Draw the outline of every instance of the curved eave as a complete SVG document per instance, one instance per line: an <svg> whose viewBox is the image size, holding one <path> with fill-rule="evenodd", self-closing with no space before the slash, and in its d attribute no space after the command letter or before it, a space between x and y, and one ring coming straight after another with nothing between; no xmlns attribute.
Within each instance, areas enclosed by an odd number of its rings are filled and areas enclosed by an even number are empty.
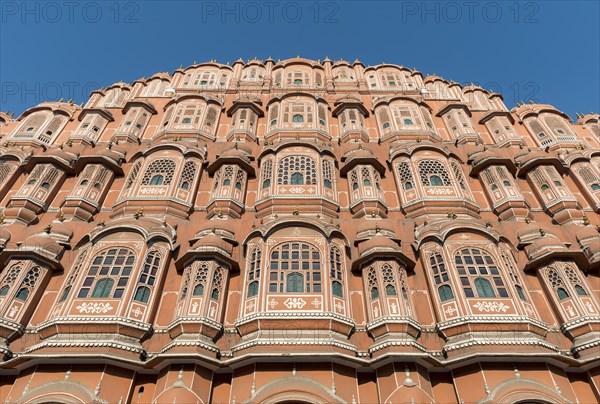
<svg viewBox="0 0 600 404"><path fill-rule="evenodd" d="M185 156L194 155L204 161L205 157L205 152L198 149L198 144L194 145L190 144L186 145L181 142L168 141L154 144L137 152L131 157L130 162L142 156L147 156L155 152L160 150L167 149L178 150L181 154ZM205 144L198 142L201 145L205 145Z"/></svg>
<svg viewBox="0 0 600 404"><path fill-rule="evenodd" d="M90 241L94 243L111 234L125 231L129 232L138 233L147 242L153 239L160 239L168 243L171 251L174 251L180 246L175 243L175 232L170 226L162 229L156 225L152 226L148 229L143 225L136 223L136 220L132 219L122 219L117 222L103 228L94 230L89 236Z"/></svg>
<svg viewBox="0 0 600 404"><path fill-rule="evenodd" d="M513 116L510 112L506 111L494 111L490 112L485 115L480 119L479 124L484 124L490 120L495 117L504 117L508 118L511 124L515 124L515 120Z"/></svg>
<svg viewBox="0 0 600 404"><path fill-rule="evenodd" d="M346 109L350 108L354 108L359 110L361 114L365 117L369 117L369 111L364 106L361 102L354 100L350 99L347 101L336 101L335 105L336 105L332 112L332 116L336 117L342 112Z"/></svg>
<svg viewBox="0 0 600 404"><path fill-rule="evenodd" d="M124 171L120 164L124 161L124 158L119 160L120 162L106 156L101 155L97 154L98 155L90 155L82 156L78 159L73 168L76 173L80 173L84 168L88 164L101 164L107 167L117 175L124 175Z"/></svg>
<svg viewBox="0 0 600 404"><path fill-rule="evenodd" d="M413 270L416 264L416 263L402 252L400 248L396 249L388 247L379 248L377 247L372 247L367 250L360 255L357 259L353 261L351 269L353 272L358 271L363 264L373 259L392 258L398 259L400 261L405 264L408 270Z"/></svg>
<svg viewBox="0 0 600 404"><path fill-rule="evenodd" d="M312 60L303 58L290 58L292 59L287 59L278 61L275 66L273 70L275 70L275 68L284 68L290 65L299 64L307 66L313 68L319 68L319 69L324 71L325 69L319 64Z"/></svg>
<svg viewBox="0 0 600 404"><path fill-rule="evenodd" d="M163 110L166 111L171 105L176 104L188 100L201 100L208 104L213 104L217 105L223 109L223 103L217 99L210 97L206 97L202 95L198 94L186 94L171 100L164 106Z"/></svg>
<svg viewBox="0 0 600 404"><path fill-rule="evenodd" d="M386 170L384 166L379 159L374 156L373 157L361 156L362 157L351 158L347 159L345 164L340 170L340 175L344 176L351 170L358 165L364 164L365 165L370 165L374 167L378 171L381 176L384 176Z"/></svg>
<svg viewBox="0 0 600 404"><path fill-rule="evenodd" d="M187 70L200 68L201 67L213 67L219 69L219 70L224 69L230 70L232 72L234 70L232 66L221 64L217 62L209 61L211 62L204 62L191 65L183 69L177 69L174 73L178 71L181 72L186 72Z"/></svg>
<svg viewBox="0 0 600 404"><path fill-rule="evenodd" d="M479 234L488 239L493 240L496 245L502 240L511 244L509 240L493 229L487 228L483 225L477 222L469 221L463 219L449 221L447 223L440 226L430 225L426 228L419 230L417 235L415 237L414 248L418 253L424 243L429 240L433 240L439 243L445 243L449 236L459 232Z"/></svg>
<svg viewBox="0 0 600 404"><path fill-rule="evenodd" d="M31 172L37 164L53 164L57 166L63 170L68 174L74 174L74 169L73 165L75 160L70 162L60 157L50 154L43 154L41 155L33 155L28 161L25 167L27 172Z"/></svg>
<svg viewBox="0 0 600 404"><path fill-rule="evenodd" d="M67 117L71 120L74 114L77 110L81 110L79 106L67 104L69 108L65 107L62 105L46 105L42 104L31 108L27 110L20 116L18 120L21 121L25 117L35 112L40 112L38 111L46 110L50 111L55 114L61 114Z"/></svg>
<svg viewBox="0 0 600 404"><path fill-rule="evenodd" d="M462 103L451 102L438 111L438 112L435 117L440 117L442 116L453 109L463 109L467 114L470 118L473 115L466 104Z"/></svg>
<svg viewBox="0 0 600 404"><path fill-rule="evenodd" d="M381 97L374 102L372 108L374 112L380 105L389 105L395 101L407 101L417 105L427 108L431 113L433 110L426 102L417 100L408 96L404 96L398 95L396 96Z"/></svg>
<svg viewBox="0 0 600 404"><path fill-rule="evenodd" d="M249 160L246 160L240 156L218 156L216 160L207 167L207 172L212 176L222 165L227 164L234 164L240 166L243 170L247 172L248 176L254 178L256 175L255 169L251 164Z"/></svg>
<svg viewBox="0 0 600 404"><path fill-rule="evenodd" d="M262 109L258 106L256 101L251 101L235 101L231 107L227 111L227 116L231 117L238 109L242 108L246 108L250 109L260 117L264 117L265 115Z"/></svg>
<svg viewBox="0 0 600 404"><path fill-rule="evenodd" d="M564 174L565 170L566 170L564 166L557 157L553 157L549 156L547 157L536 157L529 159L524 163L521 163L517 166L518 168L517 176L522 178L526 176L529 171L539 166L544 165L551 165L555 167L560 174Z"/></svg>
<svg viewBox="0 0 600 404"><path fill-rule="evenodd" d="M300 140L288 140L290 141L285 141L272 146L268 146L263 149L258 156L257 159L259 161L265 156L269 154L276 154L281 150L289 147L293 147L297 146L310 148L316 151L321 154L327 154L336 159L336 164L337 162L336 155L330 147L326 145L321 146L320 144L309 143L309 141L304 142Z"/></svg>
<svg viewBox="0 0 600 404"><path fill-rule="evenodd" d="M539 115L543 113L549 113L557 115L562 117L571 123L572 120L567 114L561 111L555 109L549 108L542 108L537 110L533 109L529 109L522 112L516 112L519 116L521 121L522 121L529 117L534 117Z"/></svg>
<svg viewBox="0 0 600 404"><path fill-rule="evenodd" d="M344 233L338 228L332 225L326 224L314 219L306 217L302 218L294 218L284 217L260 226L252 230L244 239L241 244L245 247L250 239L257 236L265 240L273 233L281 229L295 226L309 228L315 230L324 236L330 238L336 235L340 237L344 241L346 246L351 246L350 241Z"/></svg>
<svg viewBox="0 0 600 404"><path fill-rule="evenodd" d="M239 265L238 261L234 260L226 251L216 246L213 247L209 246L202 246L200 250L189 250L176 260L175 263L176 268L178 271L182 271L186 264L192 260L196 258L216 258L219 260L225 261L230 267L232 270L239 271Z"/></svg>
<svg viewBox="0 0 600 404"><path fill-rule="evenodd" d="M478 176L481 171L490 166L498 165L502 165L506 167L513 176L517 173L517 168L513 160L509 158L501 156L489 156L483 158L479 160L475 160L472 164L471 169L470 176L474 177Z"/></svg>
<svg viewBox="0 0 600 404"><path fill-rule="evenodd" d="M37 261L55 271L61 271L64 269L60 261L54 257L50 257L46 255L40 253L34 250L22 249L16 249L6 248L0 252L0 264L4 267L8 261L13 258L24 259L31 259Z"/></svg>
<svg viewBox="0 0 600 404"><path fill-rule="evenodd" d="M133 107L141 107L153 115L157 114L157 111L151 103L146 101L136 100L132 100L127 102L123 108L122 113L125 114Z"/></svg>
<svg viewBox="0 0 600 404"><path fill-rule="evenodd" d="M587 258L582 250L570 250L565 248L561 250L552 250L538 256L529 259L527 263L525 264L524 269L526 272L534 270L538 268L542 265L546 263L550 262L554 260L567 258L572 260L576 263L579 268L587 268L589 264Z"/></svg>
<svg viewBox="0 0 600 404"><path fill-rule="evenodd" d="M289 92L280 96L273 97L269 101L266 106L267 110L273 103L280 102L291 97L304 97L311 98L316 101L326 104L329 109L329 103L323 98L311 93L300 90L300 91Z"/></svg>
<svg viewBox="0 0 600 404"><path fill-rule="evenodd" d="M451 157L462 163L462 159L454 153L449 150L447 146L428 142L424 142L416 143L405 146L400 146L393 149L390 148L390 152L388 161L391 162L400 155L404 155L410 157L417 152L421 150L430 150L439 153L447 158ZM391 146L394 146L393 142Z"/></svg>
<svg viewBox="0 0 600 404"><path fill-rule="evenodd" d="M78 120L81 121L89 114L97 114L101 116L107 120L108 122L112 122L115 120L112 114L109 110L98 108L86 108L81 111L78 117Z"/></svg>

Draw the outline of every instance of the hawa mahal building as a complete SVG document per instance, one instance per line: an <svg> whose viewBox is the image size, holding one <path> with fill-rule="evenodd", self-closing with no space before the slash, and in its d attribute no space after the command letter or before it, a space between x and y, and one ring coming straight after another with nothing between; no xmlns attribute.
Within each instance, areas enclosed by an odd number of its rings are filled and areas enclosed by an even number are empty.
<svg viewBox="0 0 600 404"><path fill-rule="evenodd" d="M97 90L80 106L70 102L44 102L25 111L18 119L0 113L0 399L12 403L593 403L600 401L600 133L599 114L578 115L577 122L549 104L523 103L508 111L500 95L399 66L295 59L274 62L271 58L224 65L212 61Z"/></svg>

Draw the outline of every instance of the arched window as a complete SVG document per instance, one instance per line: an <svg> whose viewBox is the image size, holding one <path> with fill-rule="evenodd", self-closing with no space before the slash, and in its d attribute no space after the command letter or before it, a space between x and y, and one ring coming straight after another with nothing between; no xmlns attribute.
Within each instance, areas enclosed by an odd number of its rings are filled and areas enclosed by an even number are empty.
<svg viewBox="0 0 600 404"><path fill-rule="evenodd" d="M443 257L440 253L435 253L430 256L430 264L431 270L434 276L434 284L438 285L449 282L449 278L446 266L445 265Z"/></svg>
<svg viewBox="0 0 600 404"><path fill-rule="evenodd" d="M7 271L3 272L3 277L0 283L1 287L0 288L0 296L6 296L11 288L15 283L23 267L19 264L15 264Z"/></svg>
<svg viewBox="0 0 600 404"><path fill-rule="evenodd" d="M405 191L413 189L414 180L411 168L408 162L401 162L397 167L398 177L401 185Z"/></svg>
<svg viewBox="0 0 600 404"><path fill-rule="evenodd" d="M327 160L323 160L322 164L323 184L325 188L332 189L333 169L333 165L331 161Z"/></svg>
<svg viewBox="0 0 600 404"><path fill-rule="evenodd" d="M139 286L136 291L135 295L134 296L134 300L142 303L146 303L149 301L150 293L150 289L147 287L143 286Z"/></svg>
<svg viewBox="0 0 600 404"><path fill-rule="evenodd" d="M451 186L450 177L444 165L440 162L436 160L421 160L418 164L419 171L419 175L421 182L424 186Z"/></svg>
<svg viewBox="0 0 600 404"><path fill-rule="evenodd" d="M378 282L377 272L375 267L371 266L367 271L367 276L368 288L371 299L372 300L377 299L379 296L379 291L377 286Z"/></svg>
<svg viewBox="0 0 600 404"><path fill-rule="evenodd" d="M559 300L563 300L569 298L569 294L567 292L564 288L558 288L557 291L557 293Z"/></svg>
<svg viewBox="0 0 600 404"><path fill-rule="evenodd" d="M173 160L165 159L158 159L153 161L149 164L143 177L141 183L143 185L164 185L166 186L171 184L174 173L175 172L176 164Z"/></svg>
<svg viewBox="0 0 600 404"><path fill-rule="evenodd" d="M25 301L29 295L29 290L26 288L21 288L17 293L15 297L16 299L20 300Z"/></svg>
<svg viewBox="0 0 600 404"><path fill-rule="evenodd" d="M332 280L332 293L334 296L343 297L343 289L342 282L343 278L342 267L342 256L341 252L339 248L334 246L330 248L330 277Z"/></svg>
<svg viewBox="0 0 600 404"><path fill-rule="evenodd" d="M474 297L473 287L474 285L479 297L496 297L495 289L500 298L509 296L498 268L494 262L490 254L483 250L476 248L465 248L455 252L455 262L457 271L466 297ZM490 280L493 280L493 287Z"/></svg>
<svg viewBox="0 0 600 404"><path fill-rule="evenodd" d="M41 273L40 267L32 267L27 273L23 279L21 286L15 297L15 298L23 301L27 300L30 293L34 290Z"/></svg>
<svg viewBox="0 0 600 404"><path fill-rule="evenodd" d="M519 297L522 301L527 301L527 299L525 297L524 292L521 286L517 285L515 285L516 290Z"/></svg>
<svg viewBox="0 0 600 404"><path fill-rule="evenodd" d="M260 279L261 261L261 249L258 247L254 247L249 257L248 270L248 280L250 283L248 287L248 293L247 297L255 296L258 292L258 280ZM252 290L253 294L249 294Z"/></svg>
<svg viewBox="0 0 600 404"><path fill-rule="evenodd" d="M397 296L396 285L396 281L394 276L392 267L388 264L383 264L381 267L381 272L386 294L388 296Z"/></svg>
<svg viewBox="0 0 600 404"><path fill-rule="evenodd" d="M204 285L202 284L198 284L194 287L192 296L202 296L204 292Z"/></svg>
<svg viewBox="0 0 600 404"><path fill-rule="evenodd" d="M314 292L318 293L322 292L322 277L319 251L313 246L307 243L302 243L295 242L281 244L272 250L271 257L269 279L269 292L276 293L299 291L310 293ZM302 287L297 284L302 281Z"/></svg>
<svg viewBox="0 0 600 404"><path fill-rule="evenodd" d="M144 303L147 303L149 298L151 288L155 285L157 274L159 268L160 260L160 254L156 251L152 251L147 254L144 265L140 273L139 281L138 282L139 286L134 297L134 300ZM138 293L141 298L145 298L145 300L138 300Z"/></svg>
<svg viewBox="0 0 600 404"><path fill-rule="evenodd" d="M161 175L156 175L152 177L150 181L150 185L162 185L164 180L164 177Z"/></svg>
<svg viewBox="0 0 600 404"><path fill-rule="evenodd" d="M186 190L189 190L191 186L194 182L196 177L197 170L197 166L195 162L191 161L187 161L184 166L179 182L179 188Z"/></svg>
<svg viewBox="0 0 600 404"><path fill-rule="evenodd" d="M122 298L132 272L135 259L133 251L127 248L114 248L98 253L94 258L77 296L79 298L87 298L91 289L93 291L91 297L95 298L100 297L105 298L109 297L116 298Z"/></svg>
<svg viewBox="0 0 600 404"><path fill-rule="evenodd" d="M478 278L474 280L474 284L476 288L479 297L484 298L489 297L491 298L496 297L494 291L490 282L486 279L480 278Z"/></svg>
<svg viewBox="0 0 600 404"><path fill-rule="evenodd" d="M277 176L277 182L279 185L300 184L312 185L317 183L317 178L316 163L311 157L305 156L287 156L279 162Z"/></svg>
<svg viewBox="0 0 600 404"><path fill-rule="evenodd" d="M386 285L386 295L389 296L396 296L396 290L394 286L390 284Z"/></svg>
<svg viewBox="0 0 600 404"><path fill-rule="evenodd" d="M332 293L334 296L343 297L343 288L341 283L337 281L333 281L332 284Z"/></svg>
<svg viewBox="0 0 600 404"><path fill-rule="evenodd" d="M299 185L303 185L304 183L304 176L300 173L296 172L291 175L291 179L290 183L292 184Z"/></svg>
<svg viewBox="0 0 600 404"><path fill-rule="evenodd" d="M72 289L72 286L77 278L77 277L86 257L87 257L88 251L87 249L84 249L78 256L76 261L71 272L68 277L65 284L65 288L58 302L60 303L66 300Z"/></svg>
<svg viewBox="0 0 600 404"><path fill-rule="evenodd" d="M191 270L196 272L195 273L193 284L193 289L192 296L202 296L204 293L205 285L206 285L209 267L209 261L196 261L193 265Z"/></svg>
<svg viewBox="0 0 600 404"><path fill-rule="evenodd" d="M582 296L587 296L587 294L585 290L579 285L575 285L575 288L577 295Z"/></svg>
<svg viewBox="0 0 600 404"><path fill-rule="evenodd" d="M132 187L139 173L139 171L142 165L142 161L138 161L132 168L126 183L125 188L126 190Z"/></svg>
<svg viewBox="0 0 600 404"><path fill-rule="evenodd" d="M59 303L65 301L67 298L69 294L71 289L72 289L72 285L68 285L64 290L59 300Z"/></svg>
<svg viewBox="0 0 600 404"><path fill-rule="evenodd" d="M110 278L104 278L97 282L92 294L91 298L108 298L112 289L114 284L114 280Z"/></svg>
<svg viewBox="0 0 600 404"><path fill-rule="evenodd" d="M518 295L521 300L526 302L527 300L525 295L525 291L523 289L521 285L521 279L517 269L513 264L513 260L507 252L502 252L501 257L504 263L508 273L510 279L515 286Z"/></svg>
<svg viewBox="0 0 600 404"><path fill-rule="evenodd" d="M432 175L429 177L430 185L433 186L443 186L443 183L441 178L437 175Z"/></svg>
<svg viewBox="0 0 600 404"><path fill-rule="evenodd" d="M443 285L438 288L438 294L440 298L440 301L443 302L454 299L453 291L452 290L451 286L447 285Z"/></svg>
<svg viewBox="0 0 600 404"><path fill-rule="evenodd" d="M271 160L267 160L264 164L262 170L262 189L265 189L270 187L271 183L272 171L273 163Z"/></svg>
<svg viewBox="0 0 600 404"><path fill-rule="evenodd" d="M286 275L286 292L304 292L304 276L298 272L294 272Z"/></svg>
<svg viewBox="0 0 600 404"><path fill-rule="evenodd" d="M258 285L259 287L258 281L252 281L248 286L247 298L255 296L258 294Z"/></svg>
<svg viewBox="0 0 600 404"><path fill-rule="evenodd" d="M220 296L220 293L223 285L223 268L219 266L215 269L213 276L212 286L211 299L218 301Z"/></svg>
<svg viewBox="0 0 600 404"><path fill-rule="evenodd" d="M295 114L292 119L293 122L298 123L302 123L304 122L304 118L303 115L297 114Z"/></svg>

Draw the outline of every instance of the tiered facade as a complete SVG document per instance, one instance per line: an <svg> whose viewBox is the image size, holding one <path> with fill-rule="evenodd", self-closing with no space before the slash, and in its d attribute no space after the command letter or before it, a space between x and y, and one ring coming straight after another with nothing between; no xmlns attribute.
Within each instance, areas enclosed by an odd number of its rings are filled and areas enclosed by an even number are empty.
<svg viewBox="0 0 600 404"><path fill-rule="evenodd" d="M581 115L576 122L550 105L529 103L507 110L501 95L397 66L296 59L237 61L231 66L208 62L95 91L85 105L48 101L25 111L18 119L0 113L0 397L3 402L192 403L309 402L314 403L489 402L587 403L600 401L600 131L598 114Z"/></svg>

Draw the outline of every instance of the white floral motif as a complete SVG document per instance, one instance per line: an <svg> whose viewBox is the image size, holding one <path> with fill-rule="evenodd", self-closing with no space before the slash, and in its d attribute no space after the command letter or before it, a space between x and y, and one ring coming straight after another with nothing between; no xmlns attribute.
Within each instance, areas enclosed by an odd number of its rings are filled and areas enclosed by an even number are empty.
<svg viewBox="0 0 600 404"><path fill-rule="evenodd" d="M477 309L481 312L496 312L500 313L500 312L504 313L511 308L503 303L485 301L483 302L477 302L473 307Z"/></svg>
<svg viewBox="0 0 600 404"><path fill-rule="evenodd" d="M15 305L16 306L12 306L8 314L8 317L13 318L16 316L20 309L21 308Z"/></svg>
<svg viewBox="0 0 600 404"><path fill-rule="evenodd" d="M305 191L306 190L302 187L293 187L288 190L292 193L304 193Z"/></svg>
<svg viewBox="0 0 600 404"><path fill-rule="evenodd" d="M136 307L136 308L131 310L131 314L133 314L136 318L140 316L143 312L140 308L141 307Z"/></svg>
<svg viewBox="0 0 600 404"><path fill-rule="evenodd" d="M165 189L159 188L145 188L140 191L140 193L144 194L149 194L153 195L160 194L160 195L165 193Z"/></svg>
<svg viewBox="0 0 600 404"><path fill-rule="evenodd" d="M455 312L457 312L457 310L456 308L452 306L448 306L444 312L449 316L454 316Z"/></svg>
<svg viewBox="0 0 600 404"><path fill-rule="evenodd" d="M102 313L106 313L112 310L114 308L108 303L81 303L77 308L80 313L86 313L91 314Z"/></svg>
<svg viewBox="0 0 600 404"><path fill-rule="evenodd" d="M318 309L321 305L321 301L317 298L315 297L313 301L310 303Z"/></svg>
<svg viewBox="0 0 600 404"><path fill-rule="evenodd" d="M300 309L304 307L306 303L302 298L293 298L289 297L284 303L284 304L288 309L292 309L292 308L296 309L298 308Z"/></svg>
<svg viewBox="0 0 600 404"><path fill-rule="evenodd" d="M433 195L448 195L453 194L453 191L450 189L435 189L431 188L427 190L427 193Z"/></svg>

